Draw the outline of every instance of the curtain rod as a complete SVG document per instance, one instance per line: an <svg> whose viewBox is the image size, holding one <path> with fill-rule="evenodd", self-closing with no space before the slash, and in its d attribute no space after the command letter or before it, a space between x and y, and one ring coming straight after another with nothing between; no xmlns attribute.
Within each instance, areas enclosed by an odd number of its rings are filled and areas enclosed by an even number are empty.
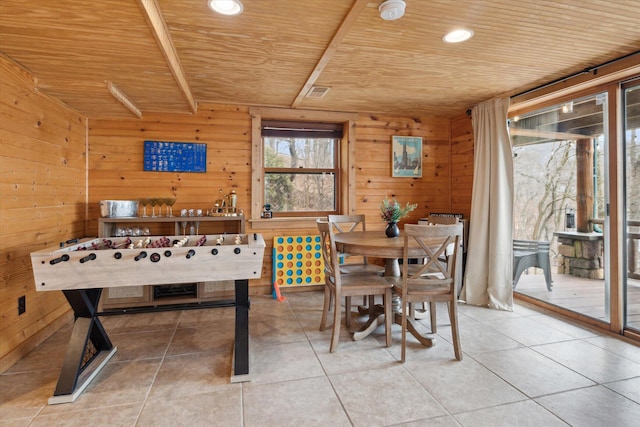
<svg viewBox="0 0 640 427"><path fill-rule="evenodd" d="M527 94L535 91L558 83L581 75L591 73L593 72L594 76L597 75L598 70L601 68L636 55L640 54L640 50L609 61L599 65L592 67L585 68L584 70L572 74L552 81L535 87L516 94L510 97L513 98Z"/></svg>

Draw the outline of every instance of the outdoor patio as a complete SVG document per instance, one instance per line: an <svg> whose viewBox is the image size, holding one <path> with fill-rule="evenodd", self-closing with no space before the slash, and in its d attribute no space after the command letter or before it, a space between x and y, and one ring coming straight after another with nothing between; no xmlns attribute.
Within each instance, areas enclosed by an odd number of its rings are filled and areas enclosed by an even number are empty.
<svg viewBox="0 0 640 427"><path fill-rule="evenodd" d="M515 291L522 294L595 318L606 321L605 310L605 291L604 280L587 279L564 274L552 274L553 282L553 291L547 291L543 274L528 274L524 273L520 278ZM628 295L628 326L640 331L640 280L629 280Z"/></svg>

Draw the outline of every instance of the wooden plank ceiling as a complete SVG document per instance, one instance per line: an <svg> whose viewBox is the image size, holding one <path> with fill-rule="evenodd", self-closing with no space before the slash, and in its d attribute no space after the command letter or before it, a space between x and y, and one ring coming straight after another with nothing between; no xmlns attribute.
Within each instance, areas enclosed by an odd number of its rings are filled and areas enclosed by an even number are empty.
<svg viewBox="0 0 640 427"><path fill-rule="evenodd" d="M451 117L486 99L517 93L640 50L640 2L624 0L513 1L509 0L407 0L406 15L397 21L383 21L378 15L378 0L243 0L244 13L236 17L219 16L208 9L206 0L60 0L44 2L21 0L0 0L0 52L23 66L35 77L37 89L59 99L90 118L129 117L150 112L190 114L203 102L356 112L386 113L409 116L432 115ZM440 40L447 31L462 26L472 29L476 35L467 43L448 45ZM319 100L303 97L312 84L332 88ZM119 100L109 89L119 92Z"/></svg>

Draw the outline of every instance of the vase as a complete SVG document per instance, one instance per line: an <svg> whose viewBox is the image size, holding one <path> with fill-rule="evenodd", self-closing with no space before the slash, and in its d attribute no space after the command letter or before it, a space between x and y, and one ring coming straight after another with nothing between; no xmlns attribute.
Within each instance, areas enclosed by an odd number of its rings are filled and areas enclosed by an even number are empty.
<svg viewBox="0 0 640 427"><path fill-rule="evenodd" d="M400 232L399 227L398 229L397 223L393 222L389 222L387 227L385 231L385 233L388 238L394 238L399 236Z"/></svg>

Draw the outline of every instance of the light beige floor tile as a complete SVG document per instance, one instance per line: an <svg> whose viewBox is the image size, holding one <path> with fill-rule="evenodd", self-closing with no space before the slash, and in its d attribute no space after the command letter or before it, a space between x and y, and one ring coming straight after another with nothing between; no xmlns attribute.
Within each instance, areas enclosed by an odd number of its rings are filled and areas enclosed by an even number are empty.
<svg viewBox="0 0 640 427"><path fill-rule="evenodd" d="M251 346L258 347L268 345L280 344L303 341L307 341L307 338L302 328L293 313L286 315L287 316L267 314L257 316L252 313L250 316L249 333L251 338Z"/></svg>
<svg viewBox="0 0 640 427"><path fill-rule="evenodd" d="M213 308L186 310L183 313L178 324L178 328L208 327L212 328L229 327L233 327L235 318L235 307L221 307L217 308Z"/></svg>
<svg viewBox="0 0 640 427"><path fill-rule="evenodd" d="M552 359L598 383L608 382L640 376L640 364L631 361L616 354L583 341L571 341L567 342L550 344L532 347L532 349Z"/></svg>
<svg viewBox="0 0 640 427"><path fill-rule="evenodd" d="M640 405L602 386L596 386L552 395L536 399L537 402L572 426L589 426L598 427L605 426L628 427L637 426L640 419Z"/></svg>
<svg viewBox="0 0 640 427"><path fill-rule="evenodd" d="M124 333L150 331L163 331L175 329L179 322L183 311L162 311L160 312L127 314L121 320L110 332L113 333Z"/></svg>
<svg viewBox="0 0 640 427"><path fill-rule="evenodd" d="M52 396L57 382L59 372L58 368L53 370L33 371L25 373L16 373L0 375L0 420L31 417L35 416L47 403L48 398Z"/></svg>
<svg viewBox="0 0 640 427"><path fill-rule="evenodd" d="M330 316L327 321L327 328L322 331L319 330L322 308L316 310L296 311L296 316L308 340L314 341L317 340L325 340L329 343L332 335L333 319L333 311L330 312ZM352 318L352 324L350 330L346 328L344 314L341 321L340 336L340 341L348 341L352 339L352 331L358 330L367 320L366 316L359 317L355 314ZM380 329L383 330L382 326Z"/></svg>
<svg viewBox="0 0 640 427"><path fill-rule="evenodd" d="M563 421L539 405L532 401L522 401L483 409L471 412L467 412L455 415L455 418L460 422L462 426L479 427L512 426L533 427L546 426L544 427L568 426Z"/></svg>
<svg viewBox="0 0 640 427"><path fill-rule="evenodd" d="M534 397L595 385L592 381L528 348L519 348L478 354L474 356L476 360L506 381L530 397Z"/></svg>
<svg viewBox="0 0 640 427"><path fill-rule="evenodd" d="M17 362L6 371L9 373L17 373L55 369L59 370L62 366L66 351L66 346L68 340L64 343L59 343L46 341Z"/></svg>
<svg viewBox="0 0 640 427"><path fill-rule="evenodd" d="M165 357L149 393L149 399L164 399L175 398L194 394L210 392L230 384L232 361L231 353L216 353L199 353L177 356Z"/></svg>
<svg viewBox="0 0 640 427"><path fill-rule="evenodd" d="M202 426L219 426L230 427L243 425L242 404L242 394L240 384L235 384L231 387L217 390L206 393L168 399L155 399L147 401L135 426L166 427L187 426L191 427Z"/></svg>
<svg viewBox="0 0 640 427"><path fill-rule="evenodd" d="M109 334L113 345L118 349L112 360L114 362L150 358L160 358L164 356L174 333L172 329L169 331L139 332L123 334Z"/></svg>
<svg viewBox="0 0 640 427"><path fill-rule="evenodd" d="M94 408L142 402L146 399L162 359L142 359L134 361L113 363L109 362L87 387L75 402L70 403L45 406L41 413L46 414L74 411Z"/></svg>
<svg viewBox="0 0 640 427"><path fill-rule="evenodd" d="M243 383L244 426L322 426L347 426L351 425L327 377L319 377L300 380L277 383L257 385L250 383Z"/></svg>
<svg viewBox="0 0 640 427"><path fill-rule="evenodd" d="M509 403L526 399L526 396L489 370L468 357L460 361L453 360L429 362L405 362L405 367L427 391L433 395L444 407L448 411L453 414Z"/></svg>
<svg viewBox="0 0 640 427"><path fill-rule="evenodd" d="M322 366L328 375L388 367L395 365L396 361L387 348L371 337L358 341L346 341L340 342L336 350L332 353L329 352L329 342L324 340L316 341L312 341L311 344Z"/></svg>
<svg viewBox="0 0 640 427"><path fill-rule="evenodd" d="M75 427L84 427L89 425L99 427L134 426L139 413L142 406L142 402L136 404L105 407L51 414L43 414L36 416L30 426L37 427L50 427L54 426Z"/></svg>
<svg viewBox="0 0 640 427"><path fill-rule="evenodd" d="M474 321L459 325L461 347L465 353L474 354L490 351L494 351L521 347L523 345L512 339L480 322ZM450 326L442 326L438 328L438 335L447 340L451 340L451 330Z"/></svg>
<svg viewBox="0 0 640 427"><path fill-rule="evenodd" d="M458 303L458 311L466 316L470 317L478 321L492 323L497 320L500 321L507 319L512 319L518 317L527 316L533 314L533 311L525 307L515 304L513 307L513 311L509 311L493 309L486 307L475 306L462 303Z"/></svg>
<svg viewBox="0 0 640 427"><path fill-rule="evenodd" d="M18 418L20 419L4 420L0 419L0 427L26 427L31 423L32 419L33 418Z"/></svg>
<svg viewBox="0 0 640 427"><path fill-rule="evenodd" d="M575 338L570 335L545 325L537 322L530 317L513 318L504 319L499 322L492 323L488 326L494 329L508 337L526 346L550 343L570 340Z"/></svg>
<svg viewBox="0 0 640 427"><path fill-rule="evenodd" d="M335 375L329 377L354 426L367 426L396 424L444 415L447 414L434 398L410 375L399 364L385 369L374 369Z"/></svg>
<svg viewBox="0 0 640 427"><path fill-rule="evenodd" d="M251 382L254 384L261 384L293 380L316 377L324 375L324 371L311 346L308 341L290 343L267 346L262 347L252 355L251 359L250 372Z"/></svg>
<svg viewBox="0 0 640 427"><path fill-rule="evenodd" d="M419 342L412 334L407 332L406 353L406 361L450 360L455 358L454 350L451 342L452 340L450 336L446 338L439 334L424 334L434 339L435 344L431 347L426 347ZM397 361L401 361L401 350L402 334L400 325L394 325L392 332L392 346L387 349ZM383 330L376 334L376 338L380 345L384 345L385 341ZM444 328L445 334L451 328ZM423 328L422 331L427 330Z"/></svg>
<svg viewBox="0 0 640 427"><path fill-rule="evenodd" d="M606 387L640 404L640 377L629 379L605 384Z"/></svg>
<svg viewBox="0 0 640 427"><path fill-rule="evenodd" d="M604 335L587 339L584 341L614 353L637 363L640 363L640 343L635 345L610 336L604 336Z"/></svg>
<svg viewBox="0 0 640 427"><path fill-rule="evenodd" d="M530 316L529 319L533 320L535 323L545 325L569 335L574 338L584 338L597 337L599 333L585 326L576 325L555 315L538 314Z"/></svg>
<svg viewBox="0 0 640 427"><path fill-rule="evenodd" d="M100 316L100 320L104 328L110 335L116 327L127 317L123 314L118 315L112 315Z"/></svg>
<svg viewBox="0 0 640 427"><path fill-rule="evenodd" d="M458 427L461 425L451 416L440 416L421 420L397 424L393 424L392 427Z"/></svg>
<svg viewBox="0 0 640 427"><path fill-rule="evenodd" d="M167 351L168 356L182 355L203 352L222 352L227 353L233 350L235 333L234 328L226 324L226 327L214 328L209 326L194 328L181 328L177 329Z"/></svg>

